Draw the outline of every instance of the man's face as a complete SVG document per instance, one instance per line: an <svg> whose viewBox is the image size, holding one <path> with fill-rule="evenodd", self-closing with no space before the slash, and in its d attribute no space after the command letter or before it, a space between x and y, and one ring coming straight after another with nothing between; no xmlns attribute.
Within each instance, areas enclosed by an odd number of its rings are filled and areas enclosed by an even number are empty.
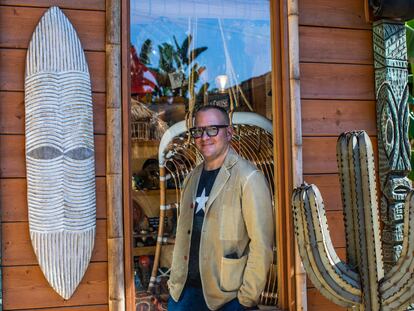
<svg viewBox="0 0 414 311"><path fill-rule="evenodd" d="M223 161L229 146L231 140L232 132L231 127L226 127L222 128L219 128L218 134L213 137L209 137L205 130L201 138L195 138L194 140L197 148L203 156L207 164L217 162ZM216 125L227 125L220 111L214 109L210 109L210 110L198 112L195 118L195 127L206 127ZM217 163L220 165L223 163Z"/></svg>

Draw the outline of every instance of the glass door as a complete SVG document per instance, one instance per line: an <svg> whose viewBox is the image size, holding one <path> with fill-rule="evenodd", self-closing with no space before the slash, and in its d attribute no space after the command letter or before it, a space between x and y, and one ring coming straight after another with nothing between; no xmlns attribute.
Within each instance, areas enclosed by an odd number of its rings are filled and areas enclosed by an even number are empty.
<svg viewBox="0 0 414 311"><path fill-rule="evenodd" d="M162 218L164 242L159 259L155 259L157 236L160 223L160 178L158 151L161 137L175 123L185 120L196 109L204 105L218 105L229 111L252 111L272 120L270 10L269 0L168 0L130 0L130 14L131 114L131 150L133 214L133 237L134 279L137 309L141 306L159 304L160 308L169 296L166 285L172 255L180 185L191 163L197 162L197 158L180 159L168 170L177 178L167 181L165 190L166 204L170 207ZM276 305L276 262L274 262L261 303L271 305ZM151 282L151 274L154 264L158 267L151 295L146 292ZM267 163L265 168L269 178L269 183L273 183L273 170Z"/></svg>

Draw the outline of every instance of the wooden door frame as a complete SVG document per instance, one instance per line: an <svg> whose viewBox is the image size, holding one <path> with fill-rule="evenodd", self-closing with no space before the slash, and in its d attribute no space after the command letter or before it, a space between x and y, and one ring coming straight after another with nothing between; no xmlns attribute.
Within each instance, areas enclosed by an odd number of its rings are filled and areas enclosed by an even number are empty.
<svg viewBox="0 0 414 311"><path fill-rule="evenodd" d="M272 87L274 143L274 163L280 163L275 168L275 205L282 208L277 208L276 219L276 239L278 247L277 267L278 273L278 306L284 310L296 310L296 304L295 265L296 259L293 224L291 210L291 195L294 183L294 175L302 175L302 171L297 167L292 159L297 159L297 149L293 147L292 137L298 133L293 133L300 124L295 125L292 131L292 111L290 95L290 85L288 25L288 9L287 0L270 0L272 60ZM130 0L107 0L107 3L111 1L120 1L119 11L121 23L121 60L122 136L123 213L124 231L124 252L125 294L126 310L135 310L135 296L133 280L132 234L132 215L131 178L130 137L130 63L129 47L130 41ZM112 30L107 27L107 32Z"/></svg>
<svg viewBox="0 0 414 311"><path fill-rule="evenodd" d="M132 253L133 249L132 228L133 224L132 209L132 204L131 181L132 177L131 162L131 153L130 155L131 145L130 98L130 9L130 0L121 0L121 10L120 14L121 20L121 60L122 82L122 128L123 148L122 152L123 158L123 196L124 228L124 255L125 285L125 294L126 310L135 310L135 296L133 256Z"/></svg>
<svg viewBox="0 0 414 311"><path fill-rule="evenodd" d="M297 157L293 144L294 131L296 127L292 130L292 112L290 91L290 66L288 20L288 7L287 0L270 0L272 48L272 90L273 112L274 146L274 163L280 164L274 166L275 174L275 206L281 208L276 208L276 234L277 256L278 290L278 306L283 310L296 310L295 260L296 260L293 225L291 207L291 195L294 183L294 174L302 174L296 166L294 161Z"/></svg>

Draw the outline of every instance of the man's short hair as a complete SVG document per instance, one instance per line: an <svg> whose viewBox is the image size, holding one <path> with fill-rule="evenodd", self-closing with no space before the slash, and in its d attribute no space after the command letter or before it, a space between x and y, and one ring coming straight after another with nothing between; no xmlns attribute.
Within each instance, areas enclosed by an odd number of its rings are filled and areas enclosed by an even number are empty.
<svg viewBox="0 0 414 311"><path fill-rule="evenodd" d="M206 106L202 106L195 111L194 116L195 118L198 112L205 112L211 110L215 110L220 112L222 116L225 123L224 125L229 125L230 123L229 115L225 109L221 107L213 105L204 105Z"/></svg>

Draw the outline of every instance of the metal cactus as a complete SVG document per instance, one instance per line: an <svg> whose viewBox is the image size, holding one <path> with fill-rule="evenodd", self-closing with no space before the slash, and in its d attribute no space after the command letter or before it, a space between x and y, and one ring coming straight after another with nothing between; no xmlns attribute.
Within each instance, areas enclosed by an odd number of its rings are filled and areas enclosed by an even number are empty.
<svg viewBox="0 0 414 311"><path fill-rule="evenodd" d="M402 251L400 258L392 269L384 273L381 242L373 151L370 139L364 131L343 133L338 139L337 148L337 157L340 174L346 231L347 251L347 262L342 262L337 255L330 238L323 201L318 188L314 185L304 185L294 190L292 200L293 204L295 229L299 246L299 251L308 276L316 287L322 294L335 303L342 306L359 310L400 310L414 302L414 191L410 191L405 204L404 227L404 235Z"/></svg>

